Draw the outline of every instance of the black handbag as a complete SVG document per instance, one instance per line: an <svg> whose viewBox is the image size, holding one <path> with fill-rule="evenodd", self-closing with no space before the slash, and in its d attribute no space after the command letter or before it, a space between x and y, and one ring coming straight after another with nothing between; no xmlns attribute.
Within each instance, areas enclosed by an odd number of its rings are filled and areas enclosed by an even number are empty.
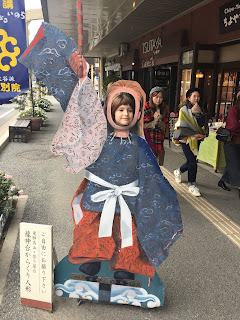
<svg viewBox="0 0 240 320"><path fill-rule="evenodd" d="M216 139L220 141L225 143L230 142L231 142L232 138L231 133L231 131L223 127L219 127L219 128L216 132Z"/></svg>

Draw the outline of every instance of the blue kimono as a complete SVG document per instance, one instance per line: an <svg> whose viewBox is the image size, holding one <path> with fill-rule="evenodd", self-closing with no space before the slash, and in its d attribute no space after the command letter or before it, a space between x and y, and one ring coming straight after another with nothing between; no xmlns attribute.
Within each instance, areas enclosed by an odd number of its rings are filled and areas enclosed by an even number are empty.
<svg viewBox="0 0 240 320"><path fill-rule="evenodd" d="M90 172L108 182L119 186L127 184L137 180L140 191L138 195L134 197L123 196L132 214L134 214L137 226L137 235L141 245L145 252L149 260L155 269L166 259L170 246L175 242L182 232L182 224L177 196L175 191L163 175L155 157L144 139L134 134L130 134L130 139L113 138L110 134L108 136L101 153L98 159L91 165L85 168ZM106 190L106 188L100 185L90 181L84 194L83 209L88 210L102 212L104 202L93 202L90 197L100 191ZM118 202L114 213L119 214L120 210Z"/></svg>
<svg viewBox="0 0 240 320"><path fill-rule="evenodd" d="M104 144L99 157L90 165L85 169L90 173L102 179L106 182L116 186L120 186L137 182L138 193L134 196L122 195L132 215L134 215L137 226L137 233L138 239L143 249L152 265L155 269L166 259L170 246L175 242L182 232L182 225L179 206L176 193L162 173L154 155L145 140L134 134L130 134L129 139L125 139L115 138L109 134ZM44 22L35 39L20 59L21 62L31 69L36 76L45 83L57 100L60 101L62 108L65 111L77 82L79 80L70 67L68 60L71 53L76 50L76 44L72 39L67 37L58 29ZM83 204L83 209L99 212L102 212L104 205L104 201L96 202L92 201L92 196L100 191L104 191L106 188L100 184L90 181L84 193ZM97 98L95 92L88 101L93 103ZM117 216L120 212L120 208L117 200L115 211Z"/></svg>

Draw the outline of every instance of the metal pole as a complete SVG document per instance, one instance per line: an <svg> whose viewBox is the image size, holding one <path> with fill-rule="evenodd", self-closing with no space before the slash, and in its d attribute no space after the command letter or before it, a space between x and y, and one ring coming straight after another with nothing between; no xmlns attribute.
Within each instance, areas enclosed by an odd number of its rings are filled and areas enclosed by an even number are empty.
<svg viewBox="0 0 240 320"><path fill-rule="evenodd" d="M78 1L78 7L77 11L78 17L78 51L79 49L81 56L83 52L82 51L83 33L83 27L82 4L80 0L76 0ZM78 70L78 76L81 77L83 76L83 68L81 65L80 68Z"/></svg>
<svg viewBox="0 0 240 320"><path fill-rule="evenodd" d="M32 105L31 105L33 112L33 117L35 117L34 102L33 96L32 79L32 73L29 68L28 70L29 78L29 87L30 95L28 95L27 99L29 99L28 106L31 102ZM29 31L28 33L29 22L31 22L31 19L30 21L26 21L26 36L27 48L29 45ZM29 98L30 96L30 100Z"/></svg>
<svg viewBox="0 0 240 320"><path fill-rule="evenodd" d="M101 58L103 57L99 58L99 73L100 71L99 80L99 94L101 101L103 98L103 67L104 69L103 62L103 58Z"/></svg>

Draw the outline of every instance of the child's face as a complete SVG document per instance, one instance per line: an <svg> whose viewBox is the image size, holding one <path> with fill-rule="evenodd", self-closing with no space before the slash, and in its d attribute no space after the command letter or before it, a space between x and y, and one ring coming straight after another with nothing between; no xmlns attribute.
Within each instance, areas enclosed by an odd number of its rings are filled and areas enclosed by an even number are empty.
<svg viewBox="0 0 240 320"><path fill-rule="evenodd" d="M129 105L121 105L116 109L115 114L115 119L114 121L117 125L122 126L126 126L130 124L130 123L133 119L133 110L131 106Z"/></svg>

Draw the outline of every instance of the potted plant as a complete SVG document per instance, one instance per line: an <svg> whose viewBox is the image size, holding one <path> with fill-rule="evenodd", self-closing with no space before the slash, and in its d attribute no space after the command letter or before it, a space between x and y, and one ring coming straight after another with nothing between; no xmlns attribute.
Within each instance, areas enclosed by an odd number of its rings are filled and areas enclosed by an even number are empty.
<svg viewBox="0 0 240 320"><path fill-rule="evenodd" d="M27 108L21 112L18 116L19 119L31 119L32 123L31 121L32 130L35 131L39 131L40 129L40 127L43 121L47 120L46 112L40 108L36 107L34 109L34 115L33 112L33 108L29 107L31 108Z"/></svg>
<svg viewBox="0 0 240 320"><path fill-rule="evenodd" d="M18 196L22 194L23 194L23 190L16 187L13 182L12 177L1 170L0 171L0 239L2 238L3 234L3 230L7 220L10 214L14 212L14 210L12 206L12 202L13 196Z"/></svg>
<svg viewBox="0 0 240 320"><path fill-rule="evenodd" d="M29 69L29 87L28 94L24 93L16 97L12 101L17 103L16 109L23 111L19 115L19 119L31 119L31 126L33 131L39 131L43 122L47 119L46 112L51 110L52 103L46 99L41 96L46 95L46 90L41 82L37 82L37 92L33 86L33 80L31 71Z"/></svg>
<svg viewBox="0 0 240 320"><path fill-rule="evenodd" d="M39 81L36 82L36 88L35 86L34 90L37 94L37 98L41 98L48 94L49 95L50 95L50 91L49 93L48 89L43 82Z"/></svg>
<svg viewBox="0 0 240 320"><path fill-rule="evenodd" d="M41 109L46 112L50 112L51 110L51 108L53 105L50 101L45 98L42 97L38 99L35 102L35 106Z"/></svg>
<svg viewBox="0 0 240 320"><path fill-rule="evenodd" d="M23 93L19 95L12 99L11 98L11 102L15 103L18 105L14 108L20 110L24 110L27 104L27 94L25 93Z"/></svg>
<svg viewBox="0 0 240 320"><path fill-rule="evenodd" d="M27 97L26 93L24 93L11 100L17 104L18 105L14 108L22 111L18 116L18 118L23 119L31 119L32 130L35 131L39 131L41 126L43 122L47 119L46 112L51 110L52 103L48 100L44 98L37 99L37 100L33 97L29 100Z"/></svg>

